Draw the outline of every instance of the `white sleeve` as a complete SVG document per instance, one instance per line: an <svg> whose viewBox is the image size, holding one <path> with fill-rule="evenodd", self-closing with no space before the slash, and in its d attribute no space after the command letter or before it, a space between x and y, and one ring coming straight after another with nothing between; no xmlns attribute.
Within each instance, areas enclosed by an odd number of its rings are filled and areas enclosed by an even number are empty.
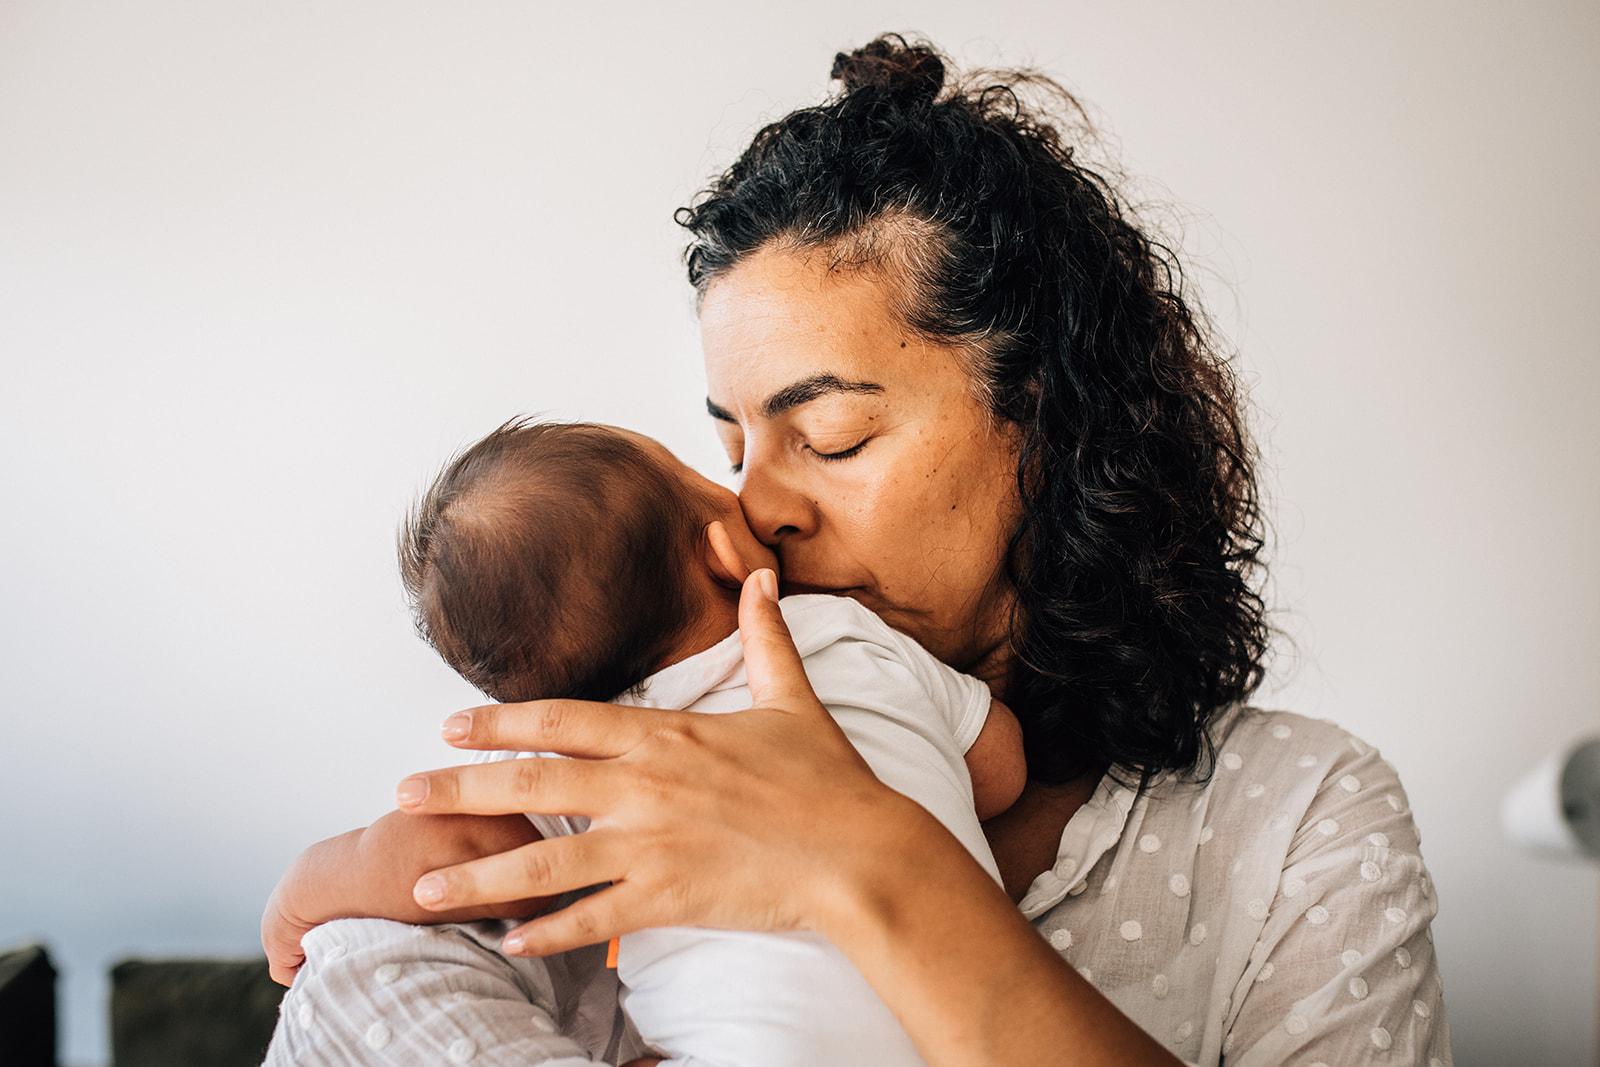
<svg viewBox="0 0 1600 1067"><path fill-rule="evenodd" d="M990 690L984 683L941 662L912 638L885 625L881 628L889 637L900 660L934 701L934 708L944 720L961 753L967 752L978 736L987 720L992 698Z"/></svg>

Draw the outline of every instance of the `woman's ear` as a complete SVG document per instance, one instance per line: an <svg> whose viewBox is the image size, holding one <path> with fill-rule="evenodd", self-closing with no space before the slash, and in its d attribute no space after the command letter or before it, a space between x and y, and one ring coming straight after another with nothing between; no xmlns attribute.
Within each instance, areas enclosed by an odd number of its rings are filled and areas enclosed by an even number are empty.
<svg viewBox="0 0 1600 1067"><path fill-rule="evenodd" d="M714 579L721 585L730 589L739 590L752 571L752 567L741 556L725 526L721 521L712 521L706 526L702 540L705 562Z"/></svg>

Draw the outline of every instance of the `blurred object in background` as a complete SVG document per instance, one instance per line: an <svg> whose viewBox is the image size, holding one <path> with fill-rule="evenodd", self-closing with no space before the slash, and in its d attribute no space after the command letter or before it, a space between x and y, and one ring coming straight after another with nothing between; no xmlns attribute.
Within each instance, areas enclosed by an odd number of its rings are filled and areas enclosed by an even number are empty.
<svg viewBox="0 0 1600 1067"><path fill-rule="evenodd" d="M55 1067L57 1046L56 987L56 972L44 945L34 944L0 953L0 1063L9 1067Z"/></svg>
<svg viewBox="0 0 1600 1067"><path fill-rule="evenodd" d="M1502 805L1502 821L1505 831L1515 842L1536 853L1552 858L1600 860L1600 737L1578 738L1552 753L1519 780L1506 795Z"/></svg>
<svg viewBox="0 0 1600 1067"><path fill-rule="evenodd" d="M112 968L111 1026L113 1067L256 1067L260 1065L277 1020L279 1003L286 990L269 979L266 957L246 960L126 960Z"/></svg>

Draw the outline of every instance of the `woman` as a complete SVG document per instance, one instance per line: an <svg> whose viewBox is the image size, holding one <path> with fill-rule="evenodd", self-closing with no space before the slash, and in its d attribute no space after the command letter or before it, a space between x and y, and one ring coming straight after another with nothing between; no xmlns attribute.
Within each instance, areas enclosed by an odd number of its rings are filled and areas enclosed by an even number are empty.
<svg viewBox="0 0 1600 1067"><path fill-rule="evenodd" d="M1068 96L1036 76L1004 75L951 86L934 51L888 36L836 61L839 96L773 123L680 221L692 232L688 273L700 296L710 412L735 468L750 526L778 553L784 590L848 594L994 689L1022 720L1031 781L1019 804L986 825L1010 901L932 818L870 777L814 699L759 575L747 586L742 618L758 709L709 719L548 702L475 709L446 720L445 738L464 748L543 750L586 758L544 763L537 778L496 765L431 772L401 783L402 806L414 811L491 814L536 810L590 815L591 831L432 873L417 886L428 907L459 908L614 883L508 936L507 951L544 955L655 924L821 930L851 957L933 1064L1344 1063L1375 1059L1449 1063L1449 1044L1427 924L1436 909L1395 773L1364 745L1326 724L1239 708L1258 681L1268 637L1255 584L1263 535L1250 452L1230 371L1182 296L1171 258L1123 216L1113 192L1018 95Z"/></svg>

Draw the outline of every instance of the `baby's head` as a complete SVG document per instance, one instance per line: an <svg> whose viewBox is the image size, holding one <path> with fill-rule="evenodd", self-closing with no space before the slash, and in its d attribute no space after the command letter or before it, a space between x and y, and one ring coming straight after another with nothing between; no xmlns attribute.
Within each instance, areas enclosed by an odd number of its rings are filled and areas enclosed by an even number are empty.
<svg viewBox="0 0 1600 1067"><path fill-rule="evenodd" d="M657 441L617 428L581 423L541 423L519 418L507 423L451 460L409 514L398 535L401 572L418 631L458 673L497 701L515 701L561 697L607 700L635 686L651 673L724 637L735 626L738 586L751 570L776 566L776 559L749 531L734 493L693 472Z"/></svg>

